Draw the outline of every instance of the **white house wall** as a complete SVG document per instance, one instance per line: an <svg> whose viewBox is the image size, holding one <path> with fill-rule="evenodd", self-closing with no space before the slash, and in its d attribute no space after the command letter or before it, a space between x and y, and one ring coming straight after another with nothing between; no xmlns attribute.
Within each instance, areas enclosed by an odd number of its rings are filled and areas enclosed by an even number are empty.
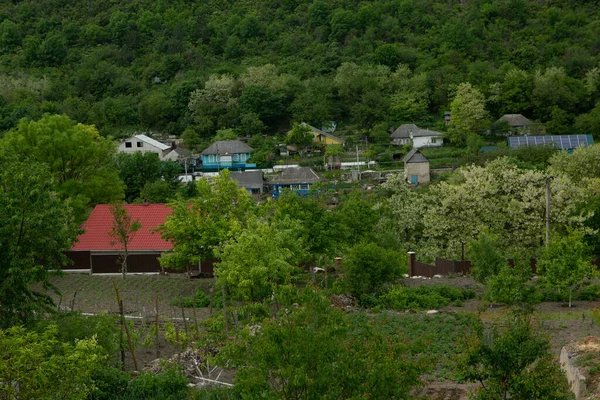
<svg viewBox="0 0 600 400"><path fill-rule="evenodd" d="M420 137L414 137L413 140L413 147L417 148L428 147L441 147L443 143L443 138L439 136L424 136Z"/></svg>

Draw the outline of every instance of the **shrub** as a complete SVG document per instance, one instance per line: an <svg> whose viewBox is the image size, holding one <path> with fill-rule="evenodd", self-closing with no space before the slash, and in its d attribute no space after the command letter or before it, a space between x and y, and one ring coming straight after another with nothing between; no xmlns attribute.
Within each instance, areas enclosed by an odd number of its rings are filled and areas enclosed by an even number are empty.
<svg viewBox="0 0 600 400"><path fill-rule="evenodd" d="M443 307L453 302L462 305L462 301L475 297L475 291L467 289L461 289L449 286L444 285L440 286L421 286L412 288L396 286L380 298L380 302L384 304L387 308L398 310L411 310L434 309Z"/></svg>
<svg viewBox="0 0 600 400"><path fill-rule="evenodd" d="M360 299L361 304L365 304L365 300L368 296L380 291L385 284L391 282L406 270L402 270L406 264L402 259L401 255L394 251L383 248L373 243L361 242L352 247L344 260L345 284L348 290L355 296Z"/></svg>
<svg viewBox="0 0 600 400"><path fill-rule="evenodd" d="M210 298L204 293L202 289L198 288L195 293L193 297L191 296L187 297L183 297L180 299L175 299L172 303L172 305L182 307L188 308L197 307L197 308L202 307L206 307L210 305Z"/></svg>

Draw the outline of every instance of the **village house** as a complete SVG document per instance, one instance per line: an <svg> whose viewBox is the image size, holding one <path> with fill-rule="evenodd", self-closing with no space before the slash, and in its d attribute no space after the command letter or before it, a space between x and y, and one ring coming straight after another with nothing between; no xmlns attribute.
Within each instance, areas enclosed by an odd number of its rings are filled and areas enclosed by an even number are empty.
<svg viewBox="0 0 600 400"><path fill-rule="evenodd" d="M218 141L214 143L201 153L202 163L202 167L206 169L214 169L216 170L226 168L255 168L257 164L251 164L246 161L251 157L252 148L245 143L239 140L228 140L224 141Z"/></svg>
<svg viewBox="0 0 600 400"><path fill-rule="evenodd" d="M321 179L310 167L293 167L284 169L282 172L271 181L272 194L273 198L277 198L283 191L288 190L293 192L301 196L307 196L313 184L321 180Z"/></svg>
<svg viewBox="0 0 600 400"><path fill-rule="evenodd" d="M423 129L418 127L414 124L402 124L390 135L391 145L404 145L412 143L414 148L431 147L440 147L443 143L443 134L439 132L428 130L430 129Z"/></svg>
<svg viewBox="0 0 600 400"><path fill-rule="evenodd" d="M119 144L118 149L119 152L128 153L143 152L141 153L152 152L157 154L162 161L173 149L173 146L162 143L143 134L139 134L124 140Z"/></svg>
<svg viewBox="0 0 600 400"><path fill-rule="evenodd" d="M330 133L312 126L303 122L302 125L309 127L313 136L313 142L319 144L326 146L331 145L344 145L345 142L344 139L338 137Z"/></svg>
<svg viewBox="0 0 600 400"><path fill-rule="evenodd" d="M264 175L263 171L259 170L254 170L252 171L237 171L229 173L231 177L238 185L238 187L245 189L250 194L254 196L259 196L263 194L264 190Z"/></svg>
<svg viewBox="0 0 600 400"><path fill-rule="evenodd" d="M510 129L509 133L515 135L520 135L527 134L530 130L530 128L535 124L521 114L505 114L496 121L496 124L505 123L509 126Z"/></svg>
<svg viewBox="0 0 600 400"><path fill-rule="evenodd" d="M411 184L415 184L430 183L430 167L428 159L416 148L412 148L403 159L404 167L404 178Z"/></svg>

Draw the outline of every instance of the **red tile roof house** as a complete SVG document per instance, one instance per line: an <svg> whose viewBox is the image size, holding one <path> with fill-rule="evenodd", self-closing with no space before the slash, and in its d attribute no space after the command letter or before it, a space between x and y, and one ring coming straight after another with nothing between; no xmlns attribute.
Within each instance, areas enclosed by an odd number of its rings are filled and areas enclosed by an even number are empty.
<svg viewBox="0 0 600 400"><path fill-rule="evenodd" d="M113 218L108 204L99 204L94 209L86 222L80 228L85 231L79 235L78 240L67 254L72 259L74 263L64 270L88 271L92 273L121 273L119 258L121 247L109 234L112 228ZM171 215L172 209L164 204L125 204L124 207L133 220L139 220L141 227L133 236L128 246L128 273L157 273L163 271L157 259L163 252L171 251L173 244L161 238L160 233L155 231L157 227L165 222L167 216Z"/></svg>

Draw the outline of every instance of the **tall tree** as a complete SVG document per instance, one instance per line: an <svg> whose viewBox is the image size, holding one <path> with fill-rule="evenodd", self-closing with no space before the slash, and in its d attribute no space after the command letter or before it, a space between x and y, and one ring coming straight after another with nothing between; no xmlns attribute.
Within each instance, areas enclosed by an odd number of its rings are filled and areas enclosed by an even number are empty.
<svg viewBox="0 0 600 400"><path fill-rule="evenodd" d="M574 232L564 237L555 237L544 250L538 259L538 263L539 271L549 283L561 291L568 291L569 295L569 307L571 307L572 288L586 276L593 276L595 272L591 262L590 250L584 242L582 232Z"/></svg>
<svg viewBox="0 0 600 400"><path fill-rule="evenodd" d="M19 159L43 164L56 180L58 192L65 198L71 198L77 221L81 222L85 217L87 208L99 203L109 203L123 198L123 186L116 171L112 166L112 158L116 150L115 144L109 139L101 137L93 126L79 124L66 116L58 115L44 115L39 121L21 120L17 128L6 135L0 144L2 153L16 155Z"/></svg>
<svg viewBox="0 0 600 400"><path fill-rule="evenodd" d="M530 399L551 400L568 399L569 388L565 378L554 358L549 352L550 344L547 338L535 331L527 317L515 317L507 320L503 325L494 325L489 333L484 333L482 329L470 338L459 359L459 374L468 381L477 382L482 385L476 389L476 398L483 400L522 399Z"/></svg>
<svg viewBox="0 0 600 400"><path fill-rule="evenodd" d="M172 268L181 269L196 265L203 260L213 257L215 250L244 226L253 209L253 202L245 189L240 189L230 175L229 170L224 170L210 183L204 179L197 182L198 197L190 199L179 198L171 204L173 213L160 228L161 236L165 239L173 242L173 251L162 255L160 259L161 265Z"/></svg>
<svg viewBox="0 0 600 400"><path fill-rule="evenodd" d="M52 308L54 301L47 295L31 289L31 284L40 283L44 289L52 289L49 279L49 272L67 265L68 261L64 253L69 250L78 235L69 203L60 200L56 195L56 188L53 177L47 170L46 166L36 163L26 163L3 160L3 167L0 176L0 328L19 323L29 323L34 317Z"/></svg>
<svg viewBox="0 0 600 400"><path fill-rule="evenodd" d="M252 301L263 298L271 294L275 286L286 283L290 283L292 275L297 271L299 262L306 258L303 242L299 236L300 230L298 221L287 220L268 223L254 218L248 225L216 252L217 257L221 260L216 269L217 282L228 287L236 298Z"/></svg>
<svg viewBox="0 0 600 400"><path fill-rule="evenodd" d="M456 89L456 93L450 105L451 111L451 118L448 133L448 137L452 143L459 144L464 144L469 134L480 134L483 129L487 126L488 120L488 113L485 107L485 98L483 94L469 83L461 83Z"/></svg>

